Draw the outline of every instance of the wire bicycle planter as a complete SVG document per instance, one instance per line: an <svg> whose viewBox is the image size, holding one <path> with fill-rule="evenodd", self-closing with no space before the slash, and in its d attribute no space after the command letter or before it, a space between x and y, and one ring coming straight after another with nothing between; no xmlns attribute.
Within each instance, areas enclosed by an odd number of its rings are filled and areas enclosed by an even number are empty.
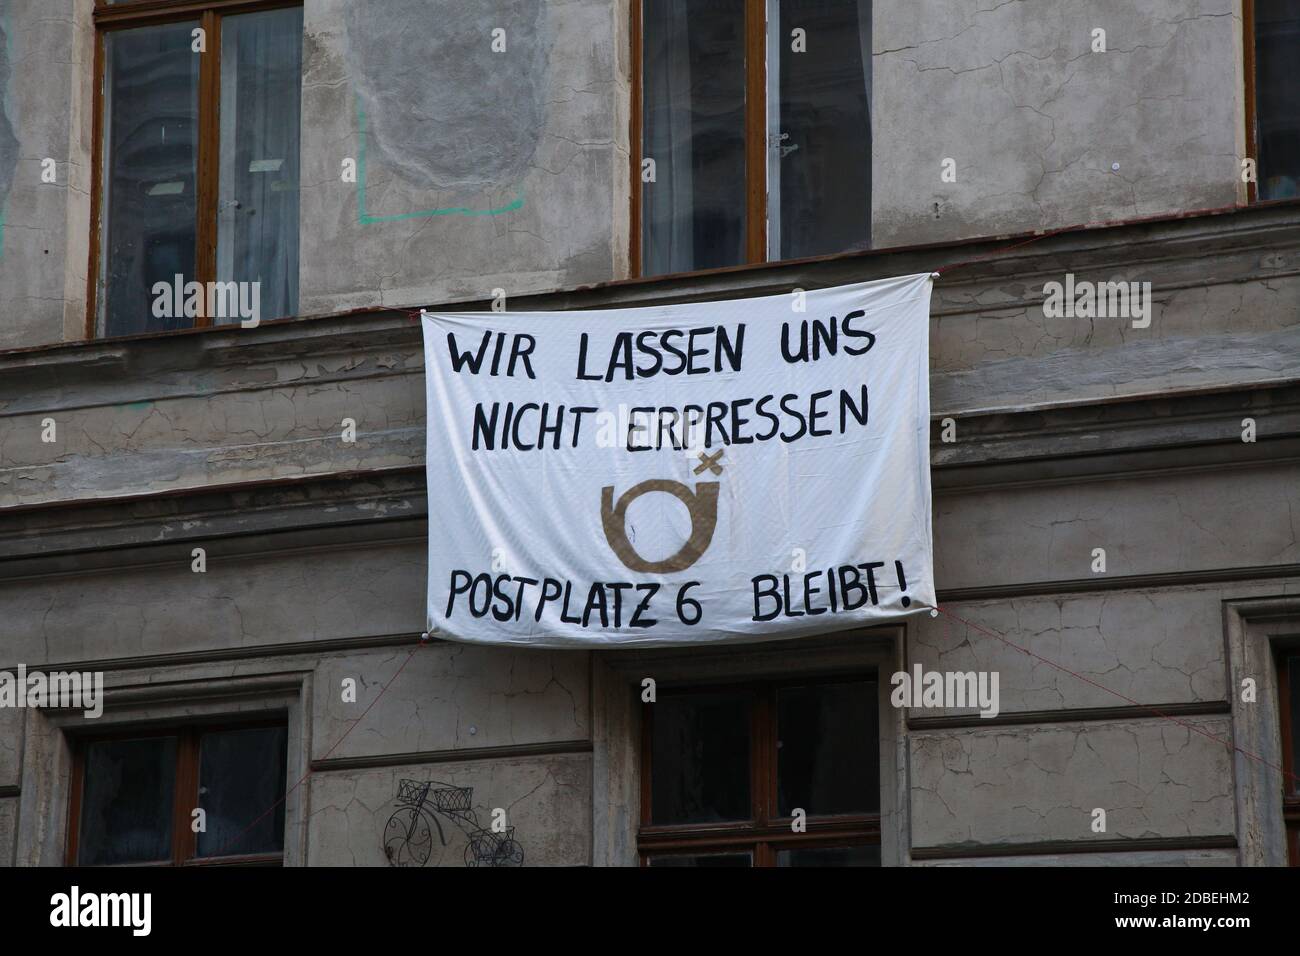
<svg viewBox="0 0 1300 956"><path fill-rule="evenodd" d="M473 788L455 787L434 781L422 782L403 778L399 783L396 801L399 807L388 820L384 833L384 850L389 863L394 866L424 866L432 856L434 832L443 847L449 844L439 817L448 819L466 834L469 841L464 854L466 866L521 866L525 853L514 837L515 829L512 825L499 832L481 826L472 804Z"/></svg>

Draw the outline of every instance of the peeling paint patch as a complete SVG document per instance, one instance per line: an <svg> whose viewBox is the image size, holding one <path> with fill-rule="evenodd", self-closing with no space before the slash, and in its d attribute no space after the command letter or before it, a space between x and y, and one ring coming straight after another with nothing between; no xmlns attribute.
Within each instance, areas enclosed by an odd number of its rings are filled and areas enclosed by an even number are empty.
<svg viewBox="0 0 1300 956"><path fill-rule="evenodd" d="M521 188L513 201L500 207L484 209L473 209L464 206L435 208L388 215L373 215L368 212L366 187L367 181L366 163L367 141L366 118L359 96L357 106L359 146L358 169L358 221L362 224L402 221L411 219L450 215L483 216L497 215L522 208L524 204L523 192Z"/></svg>
<svg viewBox="0 0 1300 956"><path fill-rule="evenodd" d="M345 56L359 99L359 115L367 119L372 154L409 184L422 189L472 191L503 188L522 180L541 141L545 111L544 79L546 71L545 5L531 0L497 0L469 5L449 0L378 0L347 6ZM493 50L494 30L506 45L504 53ZM476 212L466 204L465 210L446 207L442 214ZM429 210L401 217L438 214Z"/></svg>

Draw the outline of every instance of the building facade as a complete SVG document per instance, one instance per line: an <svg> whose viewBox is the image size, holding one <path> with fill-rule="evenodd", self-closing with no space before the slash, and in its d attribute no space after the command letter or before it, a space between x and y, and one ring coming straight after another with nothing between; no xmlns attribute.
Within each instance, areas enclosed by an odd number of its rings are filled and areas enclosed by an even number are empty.
<svg viewBox="0 0 1300 956"><path fill-rule="evenodd" d="M103 675L102 710L0 705L0 860L18 865L256 862L291 865L980 865L1283 865L1300 857L1300 703L1300 286L1300 110L1292 66L1300 52L1300 4L1292 0L926 0L645 0L301 0L0 0L0 670ZM424 369L417 309L573 310L739 298L938 270L930 327L935 572L942 615L792 641L668 651L525 651L424 640L426 522ZM1000 710L893 706L891 676L922 672L998 674Z"/></svg>

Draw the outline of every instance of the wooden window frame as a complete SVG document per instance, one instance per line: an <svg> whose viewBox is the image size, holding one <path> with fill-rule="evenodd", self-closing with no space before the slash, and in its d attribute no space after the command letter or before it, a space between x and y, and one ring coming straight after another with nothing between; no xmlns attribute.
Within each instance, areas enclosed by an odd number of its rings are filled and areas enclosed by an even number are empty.
<svg viewBox="0 0 1300 956"><path fill-rule="evenodd" d="M87 283L85 338L91 340L107 336L99 328L98 287L103 221L105 91L107 79L106 72L105 37L113 31L196 19L205 33L205 52L200 54L196 154L196 257L193 280L204 284L216 280L218 173L220 150L221 20L225 16L303 6L303 0L126 0L116 3L96 0L92 17L95 27L93 66L94 83L92 133L91 229ZM200 311L193 328L212 327L212 317Z"/></svg>
<svg viewBox="0 0 1300 956"><path fill-rule="evenodd" d="M1294 754L1294 738L1299 729L1293 726L1291 720L1291 696L1293 692L1300 692L1300 688L1292 688L1290 682L1290 664L1300 658L1300 649L1279 649L1275 656L1277 668L1279 723L1281 734L1283 778L1283 818L1287 840L1287 853L1290 866L1300 866L1300 782L1296 781L1295 775L1300 772L1295 765Z"/></svg>
<svg viewBox="0 0 1300 956"><path fill-rule="evenodd" d="M1260 168L1258 110L1256 0L1241 0L1242 20L1242 41L1244 84L1245 154L1256 162L1256 178L1246 183L1248 204L1294 204L1300 201L1295 197L1263 200L1259 198L1258 181Z"/></svg>
<svg viewBox="0 0 1300 956"><path fill-rule="evenodd" d="M746 233L744 262L727 268L767 263L767 217L767 25L766 0L744 0L745 110L745 149ZM629 262L630 278L642 277L642 185L641 178L644 69L643 56L643 0L631 0L631 89L630 168L631 176ZM693 270L690 274L717 270Z"/></svg>
<svg viewBox="0 0 1300 956"><path fill-rule="evenodd" d="M636 837L640 865L648 866L651 855L708 855L722 853L750 853L753 867L776 867L778 851L789 848L810 849L881 846L881 812L807 817L805 833L793 832L792 817L777 814L776 697L780 689L873 681L879 690L878 671L857 671L841 674L721 683L671 685L659 688L658 697L714 693L742 693L751 697L749 748L751 816L748 820L683 824L652 824L653 723L655 703L643 703L641 726L641 823ZM879 762L878 740L874 759Z"/></svg>
<svg viewBox="0 0 1300 956"><path fill-rule="evenodd" d="M1254 159L1256 166L1256 180L1259 172L1257 111L1255 7L1254 0L1242 0L1242 30L1243 48L1245 135L1246 157ZM1257 182L1247 181L1247 203L1258 202Z"/></svg>
<svg viewBox="0 0 1300 956"><path fill-rule="evenodd" d="M170 859L117 865L155 867L180 866L283 866L285 861L283 848L279 853L237 854L197 858L197 835L191 828L192 810L201 805L199 798L199 768L200 742L203 735L231 731L287 727L286 716L273 719L262 717L213 723L188 723L135 729L124 727L101 733L79 735L72 740L72 768L66 834L65 866L79 867L78 858L82 802L84 793L86 748L90 743L160 737L177 737L177 743L172 812L172 851Z"/></svg>

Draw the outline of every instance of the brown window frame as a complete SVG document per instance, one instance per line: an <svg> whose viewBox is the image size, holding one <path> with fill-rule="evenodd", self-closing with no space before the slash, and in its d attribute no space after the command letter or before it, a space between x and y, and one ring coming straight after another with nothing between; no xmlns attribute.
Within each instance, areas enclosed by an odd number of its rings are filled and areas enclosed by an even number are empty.
<svg viewBox="0 0 1300 956"><path fill-rule="evenodd" d="M226 731L286 727L287 718L283 716L276 719L257 719L208 723L178 724L137 729L124 728L98 733L77 735L71 742L73 758L66 835L65 866L79 867L78 859L82 801L84 792L86 748L88 744L97 742L173 736L177 738L176 764L172 816L172 854L171 859L119 865L154 867L183 866L238 866L242 865L283 866L285 857L283 850L279 853L236 854L197 858L197 835L191 828L192 810L201 805L199 797L199 746L202 735Z"/></svg>
<svg viewBox="0 0 1300 956"><path fill-rule="evenodd" d="M1300 658L1300 648L1280 649L1275 655L1277 670L1279 717L1279 724L1281 732L1283 779L1283 816L1286 835L1289 866L1300 867L1300 784L1295 776L1300 772L1295 765L1294 754L1294 739L1300 728L1294 727L1291 721L1291 695L1300 689L1290 687L1290 663Z"/></svg>
<svg viewBox="0 0 1300 956"><path fill-rule="evenodd" d="M731 269L767 262L767 197L766 179L767 95L766 0L745 0L745 113L746 257L744 263L724 268ZM641 184L643 95L643 0L631 0L631 94L630 165L631 175L629 263L630 277L642 277L641 208L642 193ZM694 270L686 274L698 274L720 270Z"/></svg>
<svg viewBox="0 0 1300 956"><path fill-rule="evenodd" d="M1242 23L1245 119L1246 123L1245 138L1246 156L1254 160L1258 175L1258 140L1256 74L1256 45L1254 0L1242 0ZM1258 201L1257 183L1249 180L1246 184L1247 190L1247 201L1252 204Z"/></svg>
<svg viewBox="0 0 1300 956"><path fill-rule="evenodd" d="M720 823L652 824L652 767L654 703L641 704L641 820L636 839L641 866L648 866L650 855L677 854L751 853L752 867L775 867L778 850L849 847L881 844L881 812L806 817L806 833L793 832L791 816L777 816L776 695L780 689L868 681L879 681L878 672L871 670L829 675L718 683L659 686L656 697L703 694L713 692L745 693L751 696L749 745L751 816L749 820ZM873 757L879 761L879 741Z"/></svg>
<svg viewBox="0 0 1300 956"><path fill-rule="evenodd" d="M106 74L104 40L111 31L197 19L205 35L205 52L200 55L198 91L198 136L196 146L196 252L194 281L205 283L216 280L218 169L220 153L220 116L221 20L224 16L303 6L303 0L124 0L118 3L96 0L92 17L95 27L93 66L94 85L92 134L91 229L87 285L85 339L100 339L98 316L98 288L103 208L103 141ZM194 328L212 327L212 317L201 313L195 320Z"/></svg>
<svg viewBox="0 0 1300 956"><path fill-rule="evenodd" d="M1300 198L1295 197L1261 200L1258 193L1259 149L1256 8L1256 0L1242 0L1242 40L1244 87L1245 149L1246 157L1254 160L1256 167L1256 179L1246 183L1248 204L1300 204Z"/></svg>

